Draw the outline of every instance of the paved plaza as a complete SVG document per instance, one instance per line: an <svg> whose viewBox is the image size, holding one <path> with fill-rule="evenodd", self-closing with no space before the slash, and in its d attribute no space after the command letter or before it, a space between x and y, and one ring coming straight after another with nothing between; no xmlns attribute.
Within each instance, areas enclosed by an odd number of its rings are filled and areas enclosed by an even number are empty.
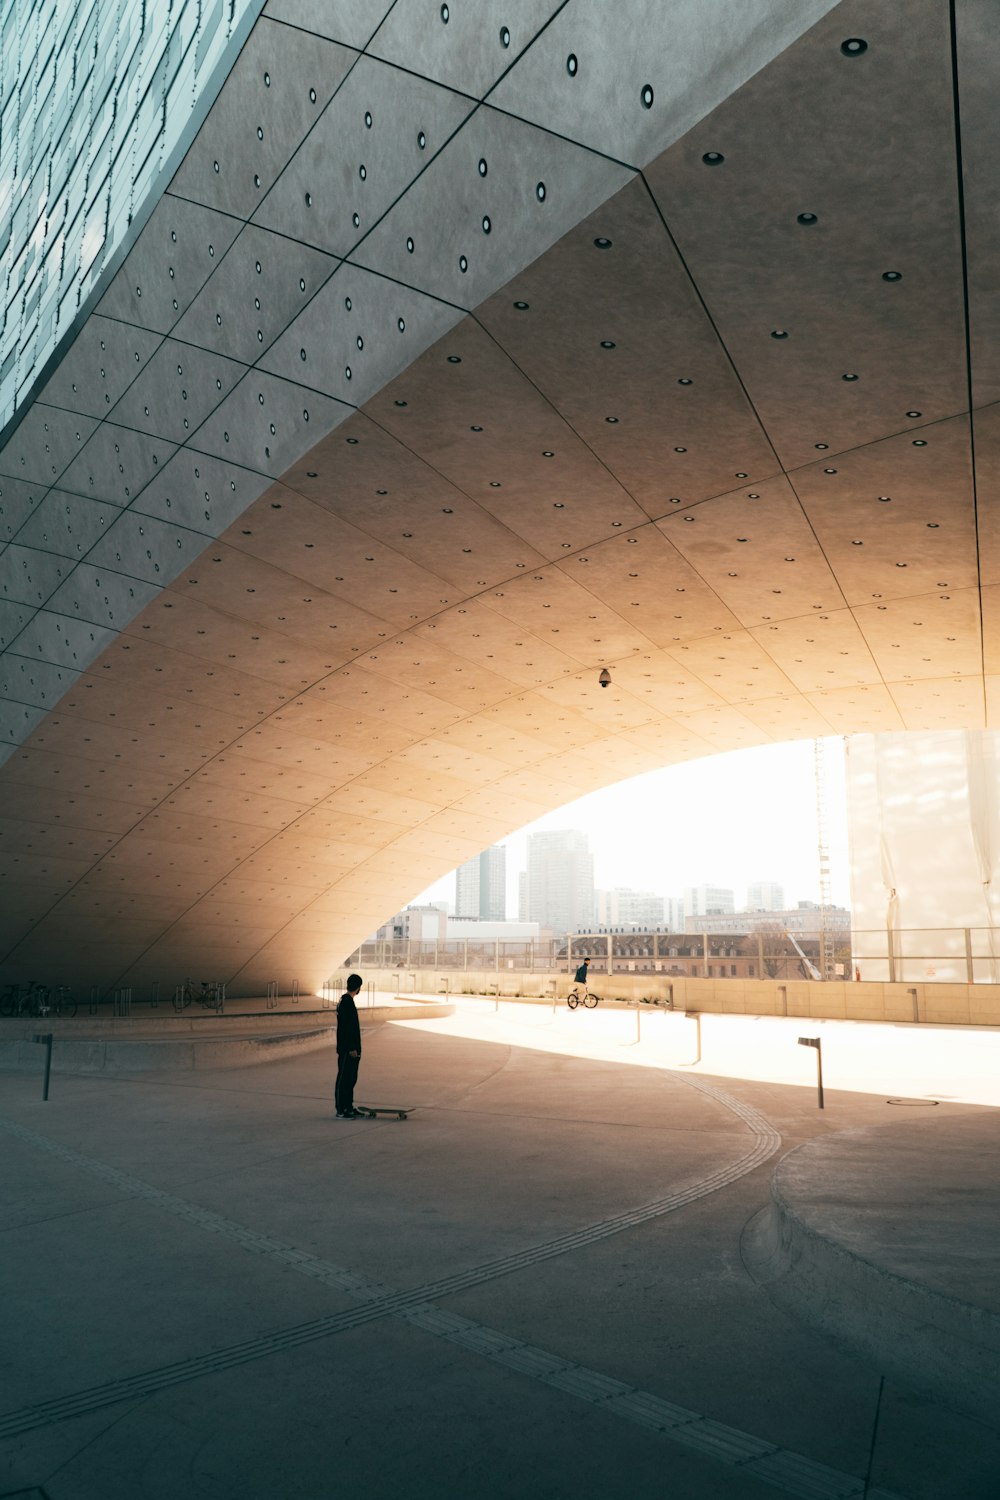
<svg viewBox="0 0 1000 1500"><path fill-rule="evenodd" d="M683 1017L643 1016L646 1038L630 1046L631 1015L464 1003L452 1019L373 1023L365 1032L360 1099L413 1106L406 1122L334 1119L329 1048L250 1068L90 1076L55 1075L45 1104L36 1074L4 1074L0 1112L5 1160L3 1407L0 1494L52 1500L189 1497L526 1497L559 1500L580 1496L765 1497L994 1498L1000 1485L1000 1430L914 1365L912 1382L899 1373L890 1340L860 1353L847 1328L823 1328L768 1280L758 1233L776 1164L828 1152L821 1192L800 1170L801 1199L822 1235L842 1234L837 1141L854 1131L873 1170L893 1152L922 1151L931 1193L963 1188L966 1204L988 1182L997 1133L995 1110L959 1100L891 1108L885 1091L830 1088L822 1115L811 1082L753 1081L672 1064L652 1031ZM955 1158L943 1153L938 1183L930 1131L960 1132L965 1181L950 1179ZM827 1276L828 1303L850 1303L850 1278ZM870 1218L855 1251L869 1250L886 1228ZM939 1260L948 1249L948 1217L937 1216ZM977 1212L997 1213L987 1191Z"/></svg>

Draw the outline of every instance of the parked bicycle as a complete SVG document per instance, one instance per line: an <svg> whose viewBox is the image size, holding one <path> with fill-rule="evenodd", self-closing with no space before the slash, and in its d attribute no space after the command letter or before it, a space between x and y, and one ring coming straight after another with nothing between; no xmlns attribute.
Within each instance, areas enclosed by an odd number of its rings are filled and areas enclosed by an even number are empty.
<svg viewBox="0 0 1000 1500"><path fill-rule="evenodd" d="M581 1005L589 1009L595 1008L599 1002L600 997L594 993L578 987L567 994L567 1004L570 1009L574 1010Z"/></svg>
<svg viewBox="0 0 1000 1500"><path fill-rule="evenodd" d="M221 1010L222 986L220 982L201 981L200 991L195 992L191 978L185 978L182 984L176 987L173 998L174 1009L179 1012L189 1007L192 1003L196 1003L208 1009Z"/></svg>
<svg viewBox="0 0 1000 1500"><path fill-rule="evenodd" d="M0 996L0 1014L10 1017L76 1016L77 1004L68 985L57 986L54 991L49 986L33 981L18 983L8 983Z"/></svg>

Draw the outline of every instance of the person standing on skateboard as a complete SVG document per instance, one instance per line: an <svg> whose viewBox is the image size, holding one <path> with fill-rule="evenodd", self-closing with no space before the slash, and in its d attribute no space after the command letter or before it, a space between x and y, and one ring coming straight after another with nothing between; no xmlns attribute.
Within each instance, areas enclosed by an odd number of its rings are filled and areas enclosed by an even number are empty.
<svg viewBox="0 0 1000 1500"><path fill-rule="evenodd" d="M335 1086L335 1106L337 1118L361 1118L360 1113L354 1107L353 1096L358 1074L361 1055L361 1035L359 1018L354 998L361 989L362 977L356 974L350 974L346 983L346 991L341 997L337 1007L337 1041L338 1067Z"/></svg>

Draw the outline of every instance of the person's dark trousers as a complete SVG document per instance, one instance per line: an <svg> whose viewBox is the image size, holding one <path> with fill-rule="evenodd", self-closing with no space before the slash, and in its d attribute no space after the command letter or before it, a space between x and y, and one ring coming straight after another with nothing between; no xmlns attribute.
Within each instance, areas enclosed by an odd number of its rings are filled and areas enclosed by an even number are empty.
<svg viewBox="0 0 1000 1500"><path fill-rule="evenodd" d="M338 1115L353 1109L354 1088L357 1081L360 1059L345 1052L338 1055L338 1067L335 1086L335 1107Z"/></svg>

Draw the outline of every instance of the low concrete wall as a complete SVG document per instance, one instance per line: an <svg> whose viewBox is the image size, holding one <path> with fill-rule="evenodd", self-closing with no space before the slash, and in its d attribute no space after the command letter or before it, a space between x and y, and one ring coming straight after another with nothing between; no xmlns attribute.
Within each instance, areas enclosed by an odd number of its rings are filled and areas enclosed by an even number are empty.
<svg viewBox="0 0 1000 1500"><path fill-rule="evenodd" d="M672 992L675 1009L716 1013L779 1015L832 1019L949 1025L1000 1025L1000 985L796 981L674 978L648 973L616 973L610 976L592 968L588 986L607 1000L667 999ZM382 972L365 971L365 980L373 980L377 988L405 996L411 990L429 995L498 994L506 998L563 996L572 986L567 974L475 971L390 970Z"/></svg>
<svg viewBox="0 0 1000 1500"><path fill-rule="evenodd" d="M325 1022L308 1026L276 1028L274 1018L231 1017L214 1019L212 1034L200 1034L184 1017L167 1017L153 1023L126 1018L54 1018L49 1022L7 1019L0 1027L0 1071L42 1073L46 1047L30 1040L35 1033L53 1033L52 1072L66 1074L106 1074L239 1068L288 1059L320 1048L333 1047L336 1039L335 1016ZM361 1028L418 1014L421 1019L453 1015L454 1005L429 1003L410 1010L391 1005L361 1010Z"/></svg>

